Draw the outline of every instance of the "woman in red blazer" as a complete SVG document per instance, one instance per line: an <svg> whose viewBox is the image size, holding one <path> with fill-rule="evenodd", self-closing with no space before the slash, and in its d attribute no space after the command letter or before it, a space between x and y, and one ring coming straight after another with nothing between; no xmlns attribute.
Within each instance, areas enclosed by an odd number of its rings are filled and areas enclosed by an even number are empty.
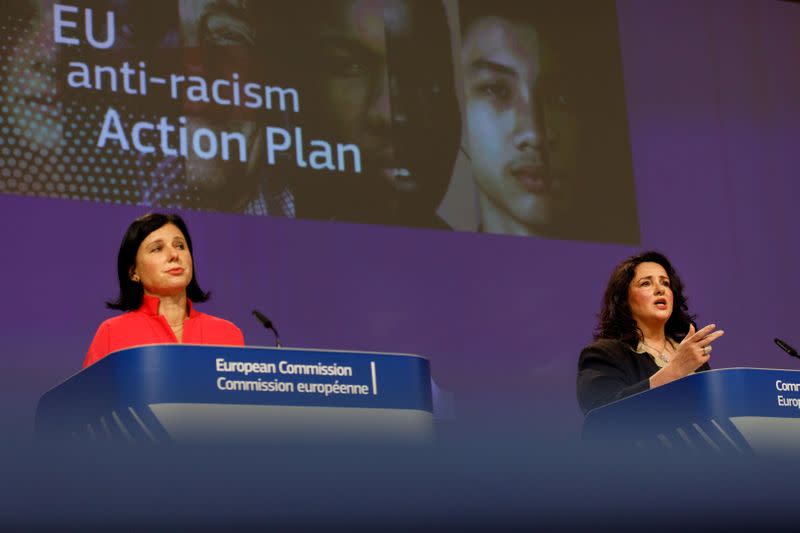
<svg viewBox="0 0 800 533"><path fill-rule="evenodd" d="M210 296L198 286L192 258L192 242L186 225L179 215L153 213L136 219L127 229L119 250L117 264L120 293L118 299L106 303L108 307L126 312L103 322L99 327L83 362L84 369L112 352L125 348L147 344L176 343L231 345L244 345L242 331L229 321L199 312L192 304L207 301Z"/></svg>

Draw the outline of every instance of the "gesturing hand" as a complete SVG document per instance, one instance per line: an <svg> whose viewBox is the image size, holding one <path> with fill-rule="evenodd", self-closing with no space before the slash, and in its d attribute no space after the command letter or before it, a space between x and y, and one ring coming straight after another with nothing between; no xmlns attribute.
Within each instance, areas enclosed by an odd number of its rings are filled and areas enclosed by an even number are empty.
<svg viewBox="0 0 800 533"><path fill-rule="evenodd" d="M677 377L683 377L690 374L709 360L712 347L711 343L718 339L724 334L724 330L716 330L716 324L710 324L695 332L694 325L690 325L689 332L679 345L674 356L671 360L669 365L675 373Z"/></svg>

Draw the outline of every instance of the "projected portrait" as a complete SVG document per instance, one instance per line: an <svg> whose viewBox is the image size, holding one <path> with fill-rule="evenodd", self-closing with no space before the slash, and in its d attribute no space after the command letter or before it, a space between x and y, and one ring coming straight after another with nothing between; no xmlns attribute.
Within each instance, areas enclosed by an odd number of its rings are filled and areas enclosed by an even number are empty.
<svg viewBox="0 0 800 533"><path fill-rule="evenodd" d="M298 86L303 97L302 111L297 118L305 136L332 139L358 146L360 165L294 172L292 181L298 217L441 228L447 225L436 216L436 209L445 194L457 152L460 133L460 117L453 82L450 35L443 6L437 1L401 0L336 0L327 2L301 1L281 4L279 11L291 32L280 34L284 47L298 51L292 62L286 65L289 78Z"/></svg>
<svg viewBox="0 0 800 533"><path fill-rule="evenodd" d="M639 236L614 2L475 0L82 0L66 5L50 0L16 0L0 4L5 33L0 64L0 192L129 204L323 220L611 242L637 243Z"/></svg>
<svg viewBox="0 0 800 533"><path fill-rule="evenodd" d="M485 232L527 235L547 235L553 232L565 203L565 182L576 179L575 158L575 120L569 111L565 88L559 82L558 69L562 68L552 47L536 24L530 7L521 8L515 1L506 12L495 7L490 12L486 3L465 3L461 9L462 39L462 64L464 79L468 153L479 196L481 228Z"/></svg>
<svg viewBox="0 0 800 533"><path fill-rule="evenodd" d="M182 94L182 113L185 117L187 131L211 131L216 142L221 142L223 135L235 135L236 143L225 147L234 154L224 157L188 149L183 160L187 186L195 192L196 203L188 206L224 211L263 215L293 216L291 193L285 186L276 186L280 174L267 170L264 160L262 124L271 117L234 104L235 83L241 85L269 77L270 51L260 46L266 41L264 34L270 33L269 4L250 3L240 0L197 0L180 4L183 71L208 82L207 98L195 97L187 91ZM216 90L214 80L221 82Z"/></svg>
<svg viewBox="0 0 800 533"><path fill-rule="evenodd" d="M573 10L555 2L534 2L461 0L459 4L461 35L461 66L463 79L466 135L465 150L477 190L481 232L561 238L624 240L638 232L632 193L632 178L624 124L626 120L624 110L602 117L604 103L588 88L618 83L621 98L621 80L611 68L605 73L606 79L593 79L593 85L584 85L580 71L592 57L575 53L569 28L581 17L579 9ZM609 155L615 158L612 165L599 166L591 146L605 142L598 138L616 130L619 137L614 153L602 155L606 163ZM601 219L617 217L599 204L604 200L626 212L615 231ZM587 113L587 104L599 106ZM622 131L608 126L622 124ZM599 232L597 224L606 228Z"/></svg>

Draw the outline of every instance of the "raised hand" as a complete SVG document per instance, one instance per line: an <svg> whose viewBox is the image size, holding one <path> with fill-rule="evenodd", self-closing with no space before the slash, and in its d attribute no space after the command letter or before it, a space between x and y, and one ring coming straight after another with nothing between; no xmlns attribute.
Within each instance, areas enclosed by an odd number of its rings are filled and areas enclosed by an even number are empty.
<svg viewBox="0 0 800 533"><path fill-rule="evenodd" d="M716 330L716 324L710 324L696 331L692 324L689 331L684 339L678 346L668 365L651 377L651 387L656 387L684 377L692 373L709 360L713 342L724 335L724 330Z"/></svg>

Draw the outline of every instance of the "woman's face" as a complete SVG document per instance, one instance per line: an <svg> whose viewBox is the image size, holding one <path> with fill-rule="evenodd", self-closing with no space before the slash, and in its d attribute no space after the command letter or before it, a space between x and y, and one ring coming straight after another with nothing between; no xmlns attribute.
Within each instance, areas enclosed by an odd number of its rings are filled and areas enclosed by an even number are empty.
<svg viewBox="0 0 800 533"><path fill-rule="evenodd" d="M574 123L559 102L558 66L553 50L546 46L535 26L487 16L474 23L465 34L462 46L462 66L464 70L466 122L473 175L479 190L483 227L489 232L542 233L552 224L562 188L567 180L574 179Z"/></svg>
<svg viewBox="0 0 800 533"><path fill-rule="evenodd" d="M662 325L666 323L672 314L673 306L673 294L668 275L662 266L653 262L645 262L639 264L635 269L633 278L629 286L628 295L629 303L633 317L639 325L648 324Z"/></svg>
<svg viewBox="0 0 800 533"><path fill-rule="evenodd" d="M394 154L390 130L391 126L391 113L384 12L390 3L383 0L349 0L330 7L333 14L322 22L319 34L320 57L319 82L320 98L327 123L333 130L330 134L345 142L352 142L358 145L365 158L365 172L371 180L379 177L391 183L394 179Z"/></svg>
<svg viewBox="0 0 800 533"><path fill-rule="evenodd" d="M145 293L156 296L179 295L185 291L192 278L192 258L185 237L178 227L173 224L169 223L147 235L137 251L135 265L130 277L135 281L140 281L144 288Z"/></svg>

